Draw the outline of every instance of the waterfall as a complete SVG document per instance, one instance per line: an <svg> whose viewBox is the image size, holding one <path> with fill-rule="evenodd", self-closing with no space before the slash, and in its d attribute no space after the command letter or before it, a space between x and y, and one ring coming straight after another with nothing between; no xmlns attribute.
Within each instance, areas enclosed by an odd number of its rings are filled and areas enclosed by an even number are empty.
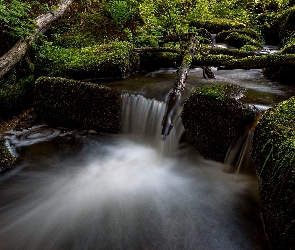
<svg viewBox="0 0 295 250"><path fill-rule="evenodd" d="M158 101L154 99L147 99L140 95L136 95L124 93L121 97L122 99L122 130L123 134L127 135L128 139L135 141L139 143L147 144L155 148L161 149L164 146L165 153L172 153L177 147L180 139L184 132L184 129L181 120L180 115L181 111L181 107L179 108L175 117L174 126L170 134L167 138L166 142L162 142L160 139L162 129L161 124L166 108L166 104L162 102Z"/></svg>
<svg viewBox="0 0 295 250"><path fill-rule="evenodd" d="M244 133L238 140L234 141L228 150L224 162L225 166L224 170L227 172L235 174L235 178L238 174L255 174L254 170L254 166L251 155L250 156L251 142L253 135L253 131L246 129Z"/></svg>

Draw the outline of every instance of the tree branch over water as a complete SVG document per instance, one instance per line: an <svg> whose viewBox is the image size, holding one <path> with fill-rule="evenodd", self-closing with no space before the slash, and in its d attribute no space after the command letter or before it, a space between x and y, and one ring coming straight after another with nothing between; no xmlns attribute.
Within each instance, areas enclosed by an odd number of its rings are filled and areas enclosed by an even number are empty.
<svg viewBox="0 0 295 250"><path fill-rule="evenodd" d="M40 32L44 32L49 24L58 19L63 15L67 8L71 5L74 0L61 0L59 4L56 9L53 9L46 13L39 16L35 19L36 24L36 28L32 35L26 37L17 42L9 51L0 58L0 78L2 77L13 67L23 58L31 44L36 41Z"/></svg>

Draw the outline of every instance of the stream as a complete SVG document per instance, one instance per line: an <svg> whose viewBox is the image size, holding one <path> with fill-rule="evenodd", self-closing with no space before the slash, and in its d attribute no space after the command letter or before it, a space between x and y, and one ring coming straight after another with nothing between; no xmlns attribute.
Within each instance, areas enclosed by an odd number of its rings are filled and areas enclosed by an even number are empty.
<svg viewBox="0 0 295 250"><path fill-rule="evenodd" d="M6 140L13 151L23 159L16 168L0 177L0 250L37 249L182 249L217 250L240 249L269 249L264 231L259 207L257 182L254 174L241 174L225 173L225 164L203 159L194 148L182 140L183 128L179 117L174 123L175 126L165 142L160 140L162 118L165 111L165 102L177 76L175 70L161 70L149 73L145 72L138 73L125 80L103 84L122 90L122 134L114 135L95 133L91 131L87 134L62 128L51 128L47 126L37 126L23 132L11 131L6 132ZM266 80L259 70L214 71L218 79L204 80L200 69L192 69L189 75L186 88L183 93L183 99L191 93L196 87L211 83L233 83L247 88L245 102L266 109L294 95L295 89Z"/></svg>

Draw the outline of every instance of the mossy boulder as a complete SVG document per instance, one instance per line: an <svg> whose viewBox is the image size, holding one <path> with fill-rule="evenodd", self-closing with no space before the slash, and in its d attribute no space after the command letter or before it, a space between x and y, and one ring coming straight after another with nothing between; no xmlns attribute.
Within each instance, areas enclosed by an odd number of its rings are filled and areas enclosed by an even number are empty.
<svg viewBox="0 0 295 250"><path fill-rule="evenodd" d="M74 79L105 78L124 78L138 68L139 64L139 57L137 53L133 53L133 44L126 42L111 42L111 43L87 47L81 48L65 48L57 46L54 46L50 43L43 46L37 55L36 62L36 74L46 76L56 76Z"/></svg>
<svg viewBox="0 0 295 250"><path fill-rule="evenodd" d="M256 40L255 40L249 36L248 35L235 32L232 32L226 37L225 42L226 43L231 46L238 48L240 48L246 45L250 45L254 46L258 48L260 48L262 47L262 43Z"/></svg>
<svg viewBox="0 0 295 250"><path fill-rule="evenodd" d="M1 174L6 171L10 169L11 169L17 158L17 157L12 154L10 150L9 150L5 144L5 142L1 137L0 139L0 174Z"/></svg>
<svg viewBox="0 0 295 250"><path fill-rule="evenodd" d="M261 41L262 39L260 33L253 29L249 28L244 28L240 29L234 29L226 30L219 32L216 36L216 42L221 43L223 43L227 37L229 35L234 32L238 32L237 33L246 35L257 41Z"/></svg>
<svg viewBox="0 0 295 250"><path fill-rule="evenodd" d="M278 81L288 83L293 85L294 83L294 76L295 66L290 63L285 65L276 67L271 67L263 69L263 74L269 79L274 81ZM292 43L291 43L282 50L279 54L291 57L295 55L295 42L294 42Z"/></svg>
<svg viewBox="0 0 295 250"><path fill-rule="evenodd" d="M295 159L295 129L294 125L295 115L295 97L281 103L275 107L266 111L259 120L258 124L255 129L254 134L251 153L255 166L256 173L259 181L260 192L261 208L265 225L265 229L272 247L272 249L295 249L295 239L294 235L295 229Z"/></svg>
<svg viewBox="0 0 295 250"><path fill-rule="evenodd" d="M194 145L201 155L208 159L212 159L218 161L223 162L228 149L234 140L238 139L244 132L247 125L252 124L257 111L253 106L248 106L241 103L238 98L242 96L244 89L238 86L227 84L222 85L218 84L203 86L194 91L190 97L185 101L182 114L182 122L186 131L189 141Z"/></svg>
<svg viewBox="0 0 295 250"><path fill-rule="evenodd" d="M92 129L98 132L113 133L118 133L120 126L120 93L109 88L92 83L81 82L62 78L48 77L39 77L35 83L34 98L34 107L37 117L49 124L55 126L62 126L70 128Z"/></svg>
<svg viewBox="0 0 295 250"><path fill-rule="evenodd" d="M222 18L213 18L209 20L207 19L197 19L190 22L189 26L191 27L202 28L206 29L211 33L217 34L218 33L224 30L227 30L237 28L237 29L241 28L245 28L246 26L245 24L237 22L233 20Z"/></svg>

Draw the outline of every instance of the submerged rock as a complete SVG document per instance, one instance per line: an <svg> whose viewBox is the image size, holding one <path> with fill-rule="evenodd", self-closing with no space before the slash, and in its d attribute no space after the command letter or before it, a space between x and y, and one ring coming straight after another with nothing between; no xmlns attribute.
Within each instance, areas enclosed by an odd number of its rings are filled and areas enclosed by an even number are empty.
<svg viewBox="0 0 295 250"><path fill-rule="evenodd" d="M294 124L295 114L295 97L292 98L279 104L275 107L266 111L260 119L254 133L252 144L252 156L255 166L256 173L259 181L260 191L261 208L265 225L265 229L272 247L272 249L295 249L295 239L294 235L295 229L295 159L295 128Z"/></svg>
<svg viewBox="0 0 295 250"><path fill-rule="evenodd" d="M185 102L182 114L182 121L187 134L187 136L191 143L196 147L200 154L206 158L218 161L223 162L228 149L234 140L240 137L244 132L246 126L252 124L256 115L257 110L254 106L244 105L238 99L243 96L244 89L235 85L227 84L225 85L213 84L199 87Z"/></svg>
<svg viewBox="0 0 295 250"><path fill-rule="evenodd" d="M41 119L50 125L57 126L62 126L70 128L92 129L98 132L113 133L118 133L120 126L120 93L107 87L92 83L81 82L62 78L50 77L39 77L35 83L34 100L34 107L37 117Z"/></svg>

